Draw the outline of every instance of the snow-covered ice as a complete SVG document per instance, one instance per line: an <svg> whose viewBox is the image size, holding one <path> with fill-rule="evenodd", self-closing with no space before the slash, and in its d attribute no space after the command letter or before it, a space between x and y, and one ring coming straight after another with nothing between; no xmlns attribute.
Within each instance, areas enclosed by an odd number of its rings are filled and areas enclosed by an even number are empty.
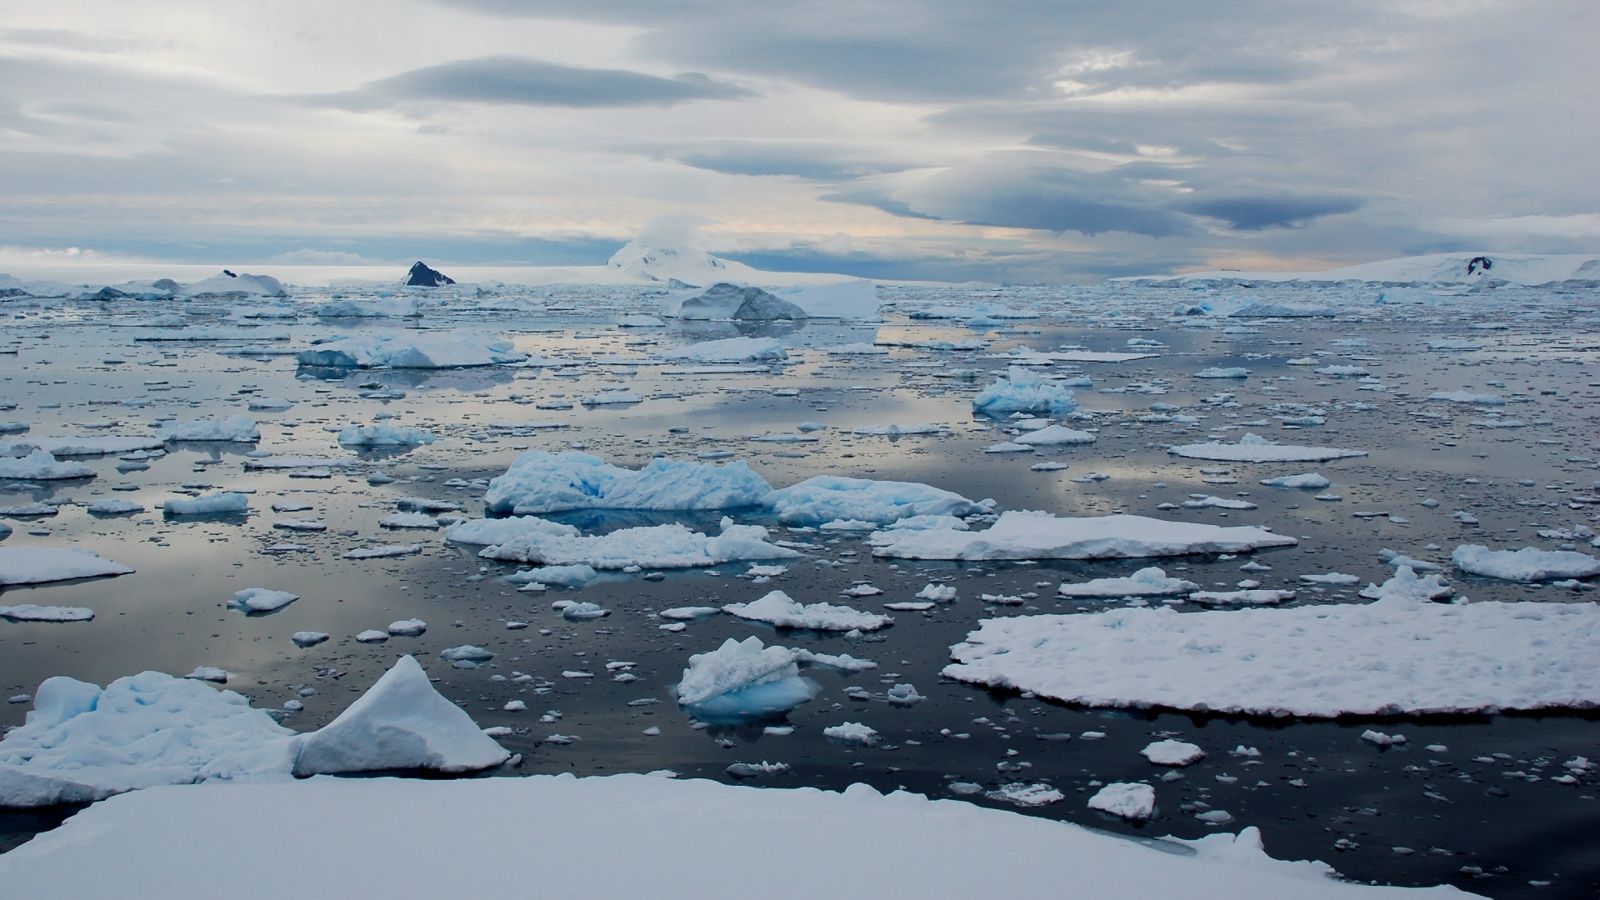
<svg viewBox="0 0 1600 900"><path fill-rule="evenodd" d="M893 623L893 617L859 611L853 608L825 603L801 604L782 591L772 591L756 601L723 605L722 610L740 618L763 622L782 628L833 631L875 631Z"/></svg>
<svg viewBox="0 0 1600 900"><path fill-rule="evenodd" d="M1105 559L1158 557L1211 553L1232 553L1264 548L1294 546L1297 540L1255 527L1229 527L1170 521L1127 515L1092 517L1059 517L1040 511L1006 511L989 529L978 531L935 529L916 531L878 531L871 536L875 556L937 560Z"/></svg>
<svg viewBox="0 0 1600 900"><path fill-rule="evenodd" d="M1171 446L1168 452L1176 456L1194 459L1234 462L1320 462L1366 456L1367 451L1327 447L1275 444L1255 433L1247 433L1235 444L1212 442Z"/></svg>

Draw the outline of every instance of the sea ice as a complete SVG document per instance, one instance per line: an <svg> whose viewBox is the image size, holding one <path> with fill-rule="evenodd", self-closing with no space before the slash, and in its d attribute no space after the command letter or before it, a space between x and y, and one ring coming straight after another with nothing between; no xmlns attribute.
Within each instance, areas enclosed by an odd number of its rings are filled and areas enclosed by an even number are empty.
<svg viewBox="0 0 1600 900"><path fill-rule="evenodd" d="M959 531L944 529L875 532L870 538L877 556L919 559L967 560L1004 559L1098 559L1155 557L1242 551L1296 545L1296 539L1253 527L1225 527L1194 523L1175 522L1128 515L1093 517L1060 517L1038 511L1006 511L985 531Z"/></svg>

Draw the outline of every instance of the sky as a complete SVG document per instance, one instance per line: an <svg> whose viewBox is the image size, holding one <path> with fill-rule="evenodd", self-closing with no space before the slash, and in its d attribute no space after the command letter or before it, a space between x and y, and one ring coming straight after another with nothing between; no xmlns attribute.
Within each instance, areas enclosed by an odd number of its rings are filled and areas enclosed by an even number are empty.
<svg viewBox="0 0 1600 900"><path fill-rule="evenodd" d="M270 2L54 2L0 5L0 265L44 259L131 259L220 264L598 264L650 223L671 222L713 251L763 268L925 279L1051 282L1215 268L1307 269L1442 251L1593 253L1600 247L1600 4L1591 0L1411 0L1404 2L1281 0L986 0L761 3L714 0L274 0Z"/></svg>

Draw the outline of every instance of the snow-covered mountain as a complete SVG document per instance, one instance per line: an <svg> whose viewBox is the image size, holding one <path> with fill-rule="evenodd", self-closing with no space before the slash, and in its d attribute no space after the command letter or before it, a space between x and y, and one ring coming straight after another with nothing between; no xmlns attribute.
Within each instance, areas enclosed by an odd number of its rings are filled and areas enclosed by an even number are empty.
<svg viewBox="0 0 1600 900"><path fill-rule="evenodd" d="M763 273L747 265L715 256L708 251L693 245L658 244L647 234L641 234L616 252L607 262L606 268L632 278L665 283L673 279L689 284L704 285L722 281L743 282L758 280Z"/></svg>
<svg viewBox="0 0 1600 900"><path fill-rule="evenodd" d="M1391 285L1491 286L1503 284L1526 286L1600 286L1600 255L1544 255L1462 252L1400 258L1314 272L1275 272L1220 270L1173 275L1145 276L1119 280L1163 285L1214 282L1234 284L1267 283L1328 283L1351 282Z"/></svg>

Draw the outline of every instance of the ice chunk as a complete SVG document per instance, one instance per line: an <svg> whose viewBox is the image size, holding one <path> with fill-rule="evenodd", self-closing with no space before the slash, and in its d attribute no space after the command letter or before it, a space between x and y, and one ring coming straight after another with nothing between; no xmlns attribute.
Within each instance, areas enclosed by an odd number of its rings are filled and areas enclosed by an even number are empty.
<svg viewBox="0 0 1600 900"><path fill-rule="evenodd" d="M764 622L782 628L834 631L876 631L893 623L893 617L863 612L849 607L825 603L801 604L782 591L772 591L756 601L723 605L722 611L741 618Z"/></svg>
<svg viewBox="0 0 1600 900"><path fill-rule="evenodd" d="M969 560L996 559L1098 559L1156 557L1206 553L1237 552L1270 547L1294 546L1297 540L1253 527L1229 527L1168 521L1128 515L1071 518L1033 511L1005 511L989 529L982 531L931 530L875 532L871 538L876 556L921 559Z"/></svg>
<svg viewBox="0 0 1600 900"><path fill-rule="evenodd" d="M831 475L819 475L771 493L767 500L781 522L796 525L814 525L837 520L855 520L884 525L915 516L964 516L987 511L990 507L952 492L915 482L884 481Z"/></svg>
<svg viewBox="0 0 1600 900"><path fill-rule="evenodd" d="M1518 582L1531 582L1586 578L1600 574L1600 558L1570 550L1549 551L1528 547L1513 551L1509 550L1492 551L1481 545L1463 545L1457 547L1451 557L1452 564L1460 571L1480 576Z"/></svg>
<svg viewBox="0 0 1600 900"><path fill-rule="evenodd" d="M1048 381L1039 373L1020 366L1011 366L1008 374L978 394L972 401L974 410L992 416L1001 416L1016 412L1058 415L1076 410L1077 404L1073 391L1068 387Z"/></svg>
<svg viewBox="0 0 1600 900"><path fill-rule="evenodd" d="M217 492L190 498L176 498L165 501L163 508L165 515L172 516L228 515L246 513L249 507L247 495L235 492Z"/></svg>
<svg viewBox="0 0 1600 900"><path fill-rule="evenodd" d="M531 535L551 535L575 537L582 533L573 526L553 522L533 516L514 516L506 518L465 520L449 526L443 533L444 539L452 542L483 546L510 543Z"/></svg>
<svg viewBox="0 0 1600 900"><path fill-rule="evenodd" d="M596 456L573 452L553 454L531 449L519 456L503 474L491 480L484 502L492 513L531 515L587 509L687 510L737 508L764 504L772 488L741 460L722 466L657 459L637 471L608 464Z"/></svg>
<svg viewBox="0 0 1600 900"><path fill-rule="evenodd" d="M162 423L161 436L164 441L183 442L221 442L254 443L260 440L260 433L256 420L246 416L234 416L225 418L209 418L187 421L174 420Z"/></svg>
<svg viewBox="0 0 1600 900"><path fill-rule="evenodd" d="M1153 814L1155 806L1155 789L1147 784L1118 782L1105 785L1088 800L1087 804L1090 809L1108 813L1135 822L1147 821Z"/></svg>
<svg viewBox="0 0 1600 900"><path fill-rule="evenodd" d="M1060 425L1050 425L1015 437L1014 443L1029 446L1049 446L1074 445L1094 443L1097 439L1093 433L1070 428Z"/></svg>
<svg viewBox="0 0 1600 900"><path fill-rule="evenodd" d="M80 463L58 461L55 455L43 449L36 448L21 458L0 455L0 479L23 481L50 481L94 478L96 474L93 468Z"/></svg>
<svg viewBox="0 0 1600 900"><path fill-rule="evenodd" d="M1134 572L1131 576L1094 579L1090 581L1076 584L1064 583L1058 587L1058 596L1084 598L1168 596L1185 594L1200 589L1198 584L1178 578L1168 577L1163 569L1156 567L1146 567Z"/></svg>
<svg viewBox="0 0 1600 900"><path fill-rule="evenodd" d="M39 584L84 578L95 578L124 575L135 572L132 567L102 558L91 551L78 548L55 548L10 545L0 548L0 586Z"/></svg>
<svg viewBox="0 0 1600 900"><path fill-rule="evenodd" d="M712 363L752 361L782 361L788 357L779 340L771 338L736 337L700 342L681 347L658 350L655 355L659 359Z"/></svg>
<svg viewBox="0 0 1600 900"><path fill-rule="evenodd" d="M296 776L383 770L425 769L451 773L472 772L496 766L508 759L510 754L485 735L465 712L436 692L418 661L409 655L401 657L386 674L330 724L304 738L293 768Z"/></svg>
<svg viewBox="0 0 1600 900"><path fill-rule="evenodd" d="M793 558L802 555L796 551L769 543L767 529L753 525L736 525L724 518L722 533L715 536L699 533L677 523L623 529L599 536L578 536L543 534L529 534L506 543L485 547L479 554L482 558L532 564L559 565L587 565L600 570L619 570L634 566L662 569L712 566L735 561Z"/></svg>
<svg viewBox="0 0 1600 900"><path fill-rule="evenodd" d="M257 587L244 589L235 593L228 603L229 607L252 614L263 614L275 612L300 598L297 594Z"/></svg>
<svg viewBox="0 0 1600 900"><path fill-rule="evenodd" d="M676 691L679 703L697 715L719 718L751 717L784 711L812 699L817 690L811 683L799 677L796 651L780 646L764 647L759 638L753 636L741 641L730 638L716 650L691 656Z"/></svg>
<svg viewBox="0 0 1600 900"><path fill-rule="evenodd" d="M870 746L878 743L881 739L879 732L861 723L845 722L839 725L826 727L823 730L824 737L847 743L856 743Z"/></svg>
<svg viewBox="0 0 1600 900"><path fill-rule="evenodd" d="M1172 455L1196 459L1235 462L1320 462L1338 459L1367 456L1367 451L1324 447L1274 444L1253 433L1247 433L1235 444L1215 442L1173 446L1167 451Z"/></svg>
<svg viewBox="0 0 1600 900"><path fill-rule="evenodd" d="M426 369L479 367L519 362L527 355L516 351L509 341L467 334L405 334L361 335L333 339L298 353L297 360L301 365L318 367L359 368L385 367Z"/></svg>
<svg viewBox="0 0 1600 900"><path fill-rule="evenodd" d="M96 616L92 609L79 607L43 606L32 604L22 604L9 606L0 605L0 618L17 622L43 622L60 623L90 621Z"/></svg>
<svg viewBox="0 0 1600 900"><path fill-rule="evenodd" d="M358 447L379 446L418 446L432 443L436 440L435 436L425 430L377 424L368 426L351 426L339 432L337 439L341 445Z"/></svg>

